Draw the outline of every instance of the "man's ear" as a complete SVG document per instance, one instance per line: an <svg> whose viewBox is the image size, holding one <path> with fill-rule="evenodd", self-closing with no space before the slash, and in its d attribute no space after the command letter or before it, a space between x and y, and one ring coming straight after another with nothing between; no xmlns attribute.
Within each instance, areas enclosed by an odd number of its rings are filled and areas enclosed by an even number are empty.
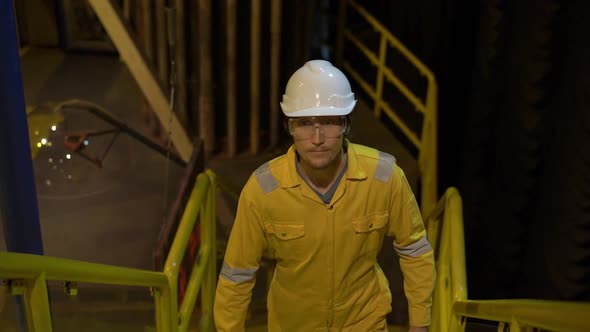
<svg viewBox="0 0 590 332"><path fill-rule="evenodd" d="M282 117L282 121L283 127L286 133L290 135L289 127L288 124L288 120L289 118L283 115Z"/></svg>
<svg viewBox="0 0 590 332"><path fill-rule="evenodd" d="M351 128L352 117L349 113L346 117L346 129L344 133L344 138L348 138L350 134Z"/></svg>

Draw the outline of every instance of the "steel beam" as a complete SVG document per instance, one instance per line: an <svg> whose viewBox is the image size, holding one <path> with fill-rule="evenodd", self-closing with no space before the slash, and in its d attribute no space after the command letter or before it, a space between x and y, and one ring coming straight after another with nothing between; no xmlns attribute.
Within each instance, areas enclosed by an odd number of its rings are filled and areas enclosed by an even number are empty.
<svg viewBox="0 0 590 332"><path fill-rule="evenodd" d="M137 44L131 37L127 28L119 14L110 1L98 0L88 0L91 5L129 69L148 102L158 117L165 130L170 133L171 140L180 156L185 162L189 162L193 149L193 145L181 123L171 109L169 101L159 83L139 49Z"/></svg>

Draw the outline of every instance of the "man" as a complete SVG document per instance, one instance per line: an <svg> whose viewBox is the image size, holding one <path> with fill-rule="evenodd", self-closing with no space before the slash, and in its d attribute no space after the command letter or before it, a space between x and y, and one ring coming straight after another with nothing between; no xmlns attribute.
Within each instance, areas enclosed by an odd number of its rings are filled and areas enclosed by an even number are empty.
<svg viewBox="0 0 590 332"><path fill-rule="evenodd" d="M243 331L255 277L263 256L275 260L276 264L267 299L269 331L387 331L386 316L391 310L391 295L386 278L375 261L385 235L394 237L393 247L399 253L404 279L404 286L409 305L410 331L425 331L430 322L431 299L435 276L433 252L427 239L421 215L414 196L402 170L396 164L392 156L368 147L350 143L346 138L350 125L350 114L356 103L349 83L343 73L327 61L315 60L308 62L291 76L281 103L294 144L287 153L261 166L248 180L240 196L237 213L228 244L217 288L214 312L217 331Z"/></svg>

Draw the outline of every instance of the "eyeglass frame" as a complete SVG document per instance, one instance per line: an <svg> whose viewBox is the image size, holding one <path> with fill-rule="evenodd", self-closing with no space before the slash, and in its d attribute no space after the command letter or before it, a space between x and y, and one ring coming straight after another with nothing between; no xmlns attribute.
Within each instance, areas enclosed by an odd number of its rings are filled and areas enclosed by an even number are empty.
<svg viewBox="0 0 590 332"><path fill-rule="evenodd" d="M327 138L337 138L341 136L345 137L350 133L351 115L337 115L335 116L331 115L329 116L316 116L294 117L286 117L284 122L284 126L286 130L290 135L296 139L300 139L303 140L312 138L317 128L323 136ZM296 120L304 118L326 118L329 117L342 118L344 125L341 133L336 136L326 136L322 128L322 124L318 124L315 120L314 123L313 128L309 137L303 138L296 138L291 128L291 123Z"/></svg>

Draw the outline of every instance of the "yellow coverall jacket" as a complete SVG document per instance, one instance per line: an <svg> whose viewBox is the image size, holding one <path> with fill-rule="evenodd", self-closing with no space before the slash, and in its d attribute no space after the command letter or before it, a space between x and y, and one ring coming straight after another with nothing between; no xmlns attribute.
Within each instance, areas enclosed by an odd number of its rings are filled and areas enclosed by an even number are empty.
<svg viewBox="0 0 590 332"><path fill-rule="evenodd" d="M386 278L375 261L385 235L394 237L393 246L400 256L400 263L404 276L404 287L409 306L410 326L425 326L430 324L430 312L435 275L433 252L427 239L421 215L414 196L402 170L396 164L392 156L371 148L349 143L347 153L348 167L329 204L325 204L299 175L296 169L296 154L292 146L286 154L261 166L248 180L240 196L237 213L228 244L217 288L214 310L215 322L218 331L243 331L256 275L264 255L277 261L267 300L269 331L386 331L385 317L391 310L391 297Z"/></svg>

